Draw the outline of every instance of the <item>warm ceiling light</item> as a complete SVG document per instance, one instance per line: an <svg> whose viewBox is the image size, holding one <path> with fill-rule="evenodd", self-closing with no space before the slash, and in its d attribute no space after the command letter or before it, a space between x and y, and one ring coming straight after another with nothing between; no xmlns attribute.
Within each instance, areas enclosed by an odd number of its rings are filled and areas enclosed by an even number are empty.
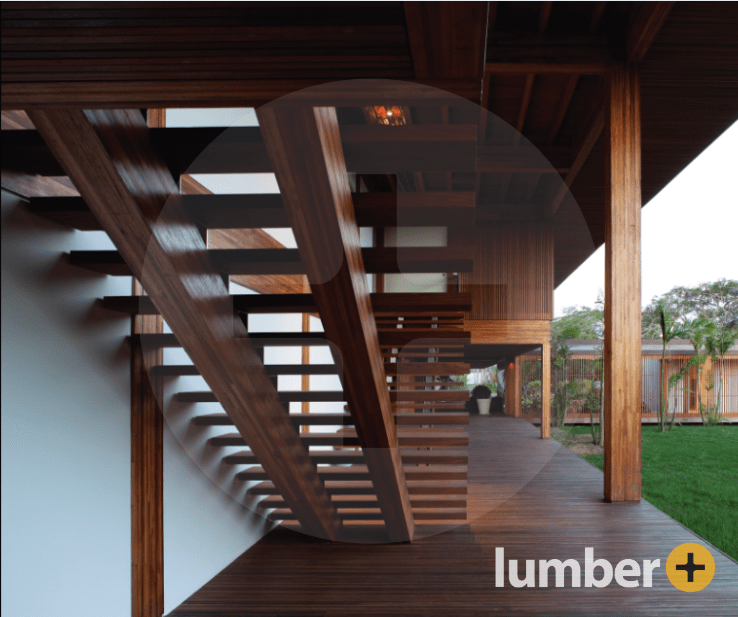
<svg viewBox="0 0 738 617"><path fill-rule="evenodd" d="M377 124L392 125L406 125L406 120L403 109L398 106L388 106L374 106L373 109Z"/></svg>

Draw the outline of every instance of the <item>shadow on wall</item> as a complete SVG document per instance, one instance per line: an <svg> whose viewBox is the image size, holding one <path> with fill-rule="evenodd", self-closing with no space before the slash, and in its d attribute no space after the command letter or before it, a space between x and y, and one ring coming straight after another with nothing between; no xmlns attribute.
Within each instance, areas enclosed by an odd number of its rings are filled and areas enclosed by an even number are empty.
<svg viewBox="0 0 738 617"><path fill-rule="evenodd" d="M131 295L132 278L101 275L70 265L65 255L72 250L114 250L106 233L73 231L26 212L21 199L2 191L3 391L3 520L14 532L12 539L3 538L3 557L14 564L13 572L4 577L3 611L19 616L101 614L117 617L130 615L130 389L129 316L102 309L100 299L107 295ZM191 416L218 410L187 407L175 411L164 436L165 610L169 612L263 536L268 529L263 519L235 501L244 499L248 484L233 481L239 468L219 465L222 454L206 442L221 427L200 429L192 424ZM224 480L231 489L231 496L214 483ZM74 598L61 610L58 597ZM35 582L44 580L45 593L40 593ZM88 580L96 581L96 589L89 589ZM180 390L189 378L181 378Z"/></svg>

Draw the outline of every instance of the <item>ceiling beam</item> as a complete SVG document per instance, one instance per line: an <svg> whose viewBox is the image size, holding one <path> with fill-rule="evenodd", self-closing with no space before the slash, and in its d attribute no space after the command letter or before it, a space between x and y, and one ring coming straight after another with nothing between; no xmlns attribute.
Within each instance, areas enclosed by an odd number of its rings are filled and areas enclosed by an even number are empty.
<svg viewBox="0 0 738 617"><path fill-rule="evenodd" d="M596 106L599 110L594 113L585 131L582 139L576 150L576 154L572 163L571 167L566 174L554 197L546 207L546 217L553 217L556 213L559 207L568 193L570 188L601 135L604 128L604 111L599 104Z"/></svg>
<svg viewBox="0 0 738 617"><path fill-rule="evenodd" d="M293 104L351 106L385 105L388 99L399 105L425 106L452 105L458 102L458 97L478 102L480 95L480 83L478 79L450 79L364 80L335 81L331 79L256 79L164 81L89 81L67 82L3 82L0 98L2 110L49 108L83 108L106 109L135 108L167 108L258 107L279 98L289 96Z"/></svg>
<svg viewBox="0 0 738 617"><path fill-rule="evenodd" d="M549 36L541 34L492 32L489 37L485 72L493 74L554 74L561 73L584 74L604 74L612 56L611 46L607 38L594 36Z"/></svg>
<svg viewBox="0 0 738 617"><path fill-rule="evenodd" d="M316 303L328 338L339 350L344 368L344 389L390 539L396 542L413 540L414 525L378 341L378 336L369 299L369 294L346 168L342 151L335 108L290 108L267 106L256 111Z"/></svg>
<svg viewBox="0 0 738 617"><path fill-rule="evenodd" d="M423 273L470 272L473 266L472 251L466 246L448 246L444 247L399 247L365 248L361 250L366 273ZM302 275L306 272L299 250L282 248L211 249L206 252L214 271L225 275L240 276ZM135 275L124 256L116 250L106 251L70 251L68 260L70 264L93 271L113 276L130 276ZM283 293L301 293L304 287L286 283L277 288ZM215 232L222 244L234 242L225 233Z"/></svg>
<svg viewBox="0 0 738 617"><path fill-rule="evenodd" d="M259 357L249 343L246 332L232 317L232 308L227 289L207 257L205 245L195 224L189 220L182 207L178 189L166 167L157 160L147 140L148 130L140 113L134 110L124 111L36 110L28 114L135 274L242 435L247 436L255 455L293 509L307 532L335 540L341 527L341 522L320 478L284 409Z"/></svg>
<svg viewBox="0 0 738 617"><path fill-rule="evenodd" d="M571 150L567 148L503 147L477 146L477 125L455 125L415 125L394 127L388 132L385 126L346 126L341 129L342 146L348 171L364 174L381 174L407 171L510 172L515 173L564 171L571 166ZM150 129L153 146L159 157L176 173L268 173L274 171L268 158L261 130L257 127L216 128ZM62 176L66 174L35 130L3 131L2 168L44 176Z"/></svg>
<svg viewBox="0 0 738 617"><path fill-rule="evenodd" d="M471 310L471 294L467 292L454 292L450 293L374 293L369 295L373 311L387 316L396 315L402 316L407 314L414 315L421 311L426 312L434 312L434 316L441 316L445 313L460 313ZM231 296L234 311L241 313L317 313L317 306L312 295L307 293L300 294L239 294ZM159 311L148 296L107 296L102 300L105 309L136 315L157 315ZM435 323L444 324L443 320Z"/></svg>
<svg viewBox="0 0 738 617"><path fill-rule="evenodd" d="M477 84L477 95L474 102L481 102L487 40L487 30L489 10L489 2L404 2L406 23L415 76L418 79L445 79L449 78L474 80Z"/></svg>
<svg viewBox="0 0 738 617"><path fill-rule="evenodd" d="M643 59L673 7L674 2L644 2L632 17L625 42L625 54L629 63L637 63ZM590 117L589 123L585 127L570 168L551 202L547 205L546 214L550 217L554 216L595 145L604 130L604 96L600 95L595 106L595 111ZM605 5L600 3L595 12L590 28L595 30Z"/></svg>
<svg viewBox="0 0 738 617"><path fill-rule="evenodd" d="M357 222L360 227L429 226L470 226L474 224L474 192L451 192L353 193ZM240 229L289 228L289 223L281 195L277 194L195 194L188 175L182 177L183 204L192 219L207 229ZM41 197L30 199L29 211L60 224L82 230L98 230L103 229L81 197Z"/></svg>
<svg viewBox="0 0 738 617"><path fill-rule="evenodd" d="M643 60L675 3L671 2L643 2L641 7L634 16L626 38L625 48L626 62L631 63L637 63Z"/></svg>

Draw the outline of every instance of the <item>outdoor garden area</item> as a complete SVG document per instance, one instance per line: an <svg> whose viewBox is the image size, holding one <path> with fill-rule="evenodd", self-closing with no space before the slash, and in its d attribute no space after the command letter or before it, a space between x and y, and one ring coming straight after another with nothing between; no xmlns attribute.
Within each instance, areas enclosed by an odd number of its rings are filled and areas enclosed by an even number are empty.
<svg viewBox="0 0 738 617"><path fill-rule="evenodd" d="M643 338L660 347L660 360L643 360L642 497L738 561L738 424L730 423L738 421L738 349L738 281L722 280L692 288L677 288L655 300L643 313ZM552 437L599 468L604 469L604 455L600 434L602 365L600 344L598 357L577 357L572 341L603 341L604 315L601 301L593 308L570 309L552 324ZM523 365L523 406L531 414L540 400L540 385L535 362ZM691 352L670 361L669 345L679 341L690 343Z"/></svg>
<svg viewBox="0 0 738 617"><path fill-rule="evenodd" d="M703 426L699 425L680 425L667 432L661 432L658 426L643 426L642 431L642 484L643 498L738 561L738 425ZM604 456L601 446L592 445L590 430L588 426L567 426L552 430L553 437L600 469L604 469Z"/></svg>

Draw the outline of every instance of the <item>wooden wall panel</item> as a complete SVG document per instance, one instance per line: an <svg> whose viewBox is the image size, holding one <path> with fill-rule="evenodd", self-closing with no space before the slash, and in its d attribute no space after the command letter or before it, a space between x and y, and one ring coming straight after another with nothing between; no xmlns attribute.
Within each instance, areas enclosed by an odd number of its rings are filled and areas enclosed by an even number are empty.
<svg viewBox="0 0 738 617"><path fill-rule="evenodd" d="M550 334L551 328L549 320L512 320L508 321L502 320L465 320L464 329L471 333L471 344L475 345L488 344L533 344L545 342L550 342Z"/></svg>
<svg viewBox="0 0 738 617"><path fill-rule="evenodd" d="M454 229L450 235L455 243L472 244L474 253L474 272L461 274L462 291L470 291L472 295L472 310L466 317L473 320L551 320L553 316L553 237L550 224L542 222L510 222L476 226L473 230Z"/></svg>

